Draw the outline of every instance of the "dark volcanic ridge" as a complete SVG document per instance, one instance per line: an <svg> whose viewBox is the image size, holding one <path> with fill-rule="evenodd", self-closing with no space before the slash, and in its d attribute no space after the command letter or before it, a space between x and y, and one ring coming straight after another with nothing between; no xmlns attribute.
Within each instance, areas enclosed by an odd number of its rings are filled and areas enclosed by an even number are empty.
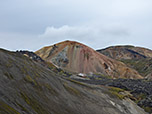
<svg viewBox="0 0 152 114"><path fill-rule="evenodd" d="M11 52L4 50L0 49L0 113L3 114L83 114L124 114L145 114L145 112L134 103L130 100L126 98L126 99L122 100L118 98L107 89L105 87L101 87L93 86L79 82L73 80L62 74L58 74L34 60L26 56L19 53Z"/></svg>

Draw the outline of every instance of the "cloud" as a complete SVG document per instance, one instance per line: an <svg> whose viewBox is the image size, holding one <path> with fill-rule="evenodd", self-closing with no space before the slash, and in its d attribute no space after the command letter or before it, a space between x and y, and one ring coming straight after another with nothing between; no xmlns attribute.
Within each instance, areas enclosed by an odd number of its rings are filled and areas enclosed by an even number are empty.
<svg viewBox="0 0 152 114"><path fill-rule="evenodd" d="M102 45L102 47L107 45L107 42L111 43L115 41L116 40L120 40L120 39L128 36L129 34L129 33L126 29L115 27L116 28L112 27L102 28L103 27L97 28L99 27L94 27L88 26L90 27L82 26L71 26L65 25L63 26L58 28L52 27L47 27L43 35L42 33L39 37L40 38L46 41L43 43L47 44L47 42L51 43L58 42L64 40L73 40L85 43L94 48L97 48L100 44L100 48Z"/></svg>
<svg viewBox="0 0 152 114"><path fill-rule="evenodd" d="M29 34L12 33L9 32L9 33L4 32L6 33L4 33L0 32L0 48L4 48L4 49L16 51L17 50L37 50L39 47L39 42L37 36Z"/></svg>
<svg viewBox="0 0 152 114"><path fill-rule="evenodd" d="M125 1L119 0L73 0L31 0L1 0L0 3L0 46L6 48L14 50L23 48L26 49L35 50L46 45L50 45L54 43L69 39L79 41L88 45L94 48L102 48L110 45L123 44L130 44L144 46L148 47L152 49L152 45L151 41L152 31L151 33L152 27L152 0L129 0Z"/></svg>

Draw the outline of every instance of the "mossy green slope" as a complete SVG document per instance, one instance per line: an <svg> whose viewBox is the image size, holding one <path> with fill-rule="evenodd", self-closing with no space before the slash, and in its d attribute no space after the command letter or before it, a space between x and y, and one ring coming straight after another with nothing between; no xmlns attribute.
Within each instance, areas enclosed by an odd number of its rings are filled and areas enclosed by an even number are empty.
<svg viewBox="0 0 152 114"><path fill-rule="evenodd" d="M148 74L152 73L152 58L148 58L144 59L139 59L125 60L120 60L130 67L134 69L139 72L142 76L146 77Z"/></svg>

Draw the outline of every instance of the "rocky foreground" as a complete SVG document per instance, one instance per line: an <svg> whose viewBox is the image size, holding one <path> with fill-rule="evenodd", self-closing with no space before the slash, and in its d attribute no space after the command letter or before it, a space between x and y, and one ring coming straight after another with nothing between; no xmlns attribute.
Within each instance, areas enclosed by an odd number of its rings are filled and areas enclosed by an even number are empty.
<svg viewBox="0 0 152 114"><path fill-rule="evenodd" d="M119 94L115 94L120 98L123 98L128 97L134 101L139 106L145 109L146 112L152 113L152 82L151 80L143 79L111 79L110 77L108 78L105 76L97 74L95 76L95 74L91 76L89 76L84 78L72 77L72 79L89 84L96 85L100 85L108 87L114 87L122 89L122 91L126 91L129 93L127 94L122 94L117 91L118 93Z"/></svg>
<svg viewBox="0 0 152 114"><path fill-rule="evenodd" d="M79 82L81 82L94 85L102 85L105 87L110 87L110 90L112 86L117 88L112 88L112 90L114 90L114 95L115 95L120 99L128 98L135 102L136 104L145 109L145 111L150 112L148 113L152 112L151 108L152 106L152 87L152 81L143 79L142 80L138 79L113 79L110 77L99 74L87 75L89 76L81 74L85 77L83 77L79 75L75 75L75 76L69 73L62 70L63 69L55 68L55 66L52 70L52 67L46 67L53 71L60 74L61 75L66 77L66 80L72 79L74 79L69 81L71 81L78 84L83 84ZM40 63L44 66L45 63L42 64L42 62L45 62L42 58L36 55L35 53L26 51L17 51L17 53L22 54L31 58L35 61L39 62ZM128 91L130 92L124 95L122 95L118 93L124 91ZM120 91L118 91L119 89L120 87ZM113 91L111 92L113 93ZM41 59L41 62L40 61ZM55 69L57 70L54 70ZM77 81L74 81L75 80Z"/></svg>
<svg viewBox="0 0 152 114"><path fill-rule="evenodd" d="M57 73L56 74L57 70L50 70L53 68L48 65L46 67L42 64L26 56L19 53L11 52L1 49L0 50L0 114L145 114L146 112L135 104L134 102L129 99L119 99L106 88L93 85L84 84L80 82L75 81L66 76L64 72Z"/></svg>

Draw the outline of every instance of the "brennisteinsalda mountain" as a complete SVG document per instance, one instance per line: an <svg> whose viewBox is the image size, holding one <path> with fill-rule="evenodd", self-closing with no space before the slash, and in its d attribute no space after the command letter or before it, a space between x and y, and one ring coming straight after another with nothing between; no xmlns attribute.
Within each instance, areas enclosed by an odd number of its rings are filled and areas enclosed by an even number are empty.
<svg viewBox="0 0 152 114"><path fill-rule="evenodd" d="M141 79L142 77L142 76L138 74L138 72L128 67L123 63L110 58L104 55L99 53L87 46L77 42L71 41L66 41L54 45L52 46L45 47L37 51L36 50L36 54L46 61L54 64L65 70L75 73L82 73L86 74L93 73L101 73L105 75L114 77L115 78L126 78Z"/></svg>
<svg viewBox="0 0 152 114"><path fill-rule="evenodd" d="M60 43L45 47L35 52L25 51L18 51L14 52L0 49L0 114L141 114L152 113L152 85L150 68L146 69L147 65L151 66L150 65L151 57L150 50L146 49L146 52L143 48L133 49L130 46L125 48L132 50L131 51L114 50L115 52L111 51L105 49L100 53L83 44L77 42L71 41L65 41ZM142 69L142 72L137 68L139 63L143 64L138 68ZM113 56L116 51L117 57Z"/></svg>

